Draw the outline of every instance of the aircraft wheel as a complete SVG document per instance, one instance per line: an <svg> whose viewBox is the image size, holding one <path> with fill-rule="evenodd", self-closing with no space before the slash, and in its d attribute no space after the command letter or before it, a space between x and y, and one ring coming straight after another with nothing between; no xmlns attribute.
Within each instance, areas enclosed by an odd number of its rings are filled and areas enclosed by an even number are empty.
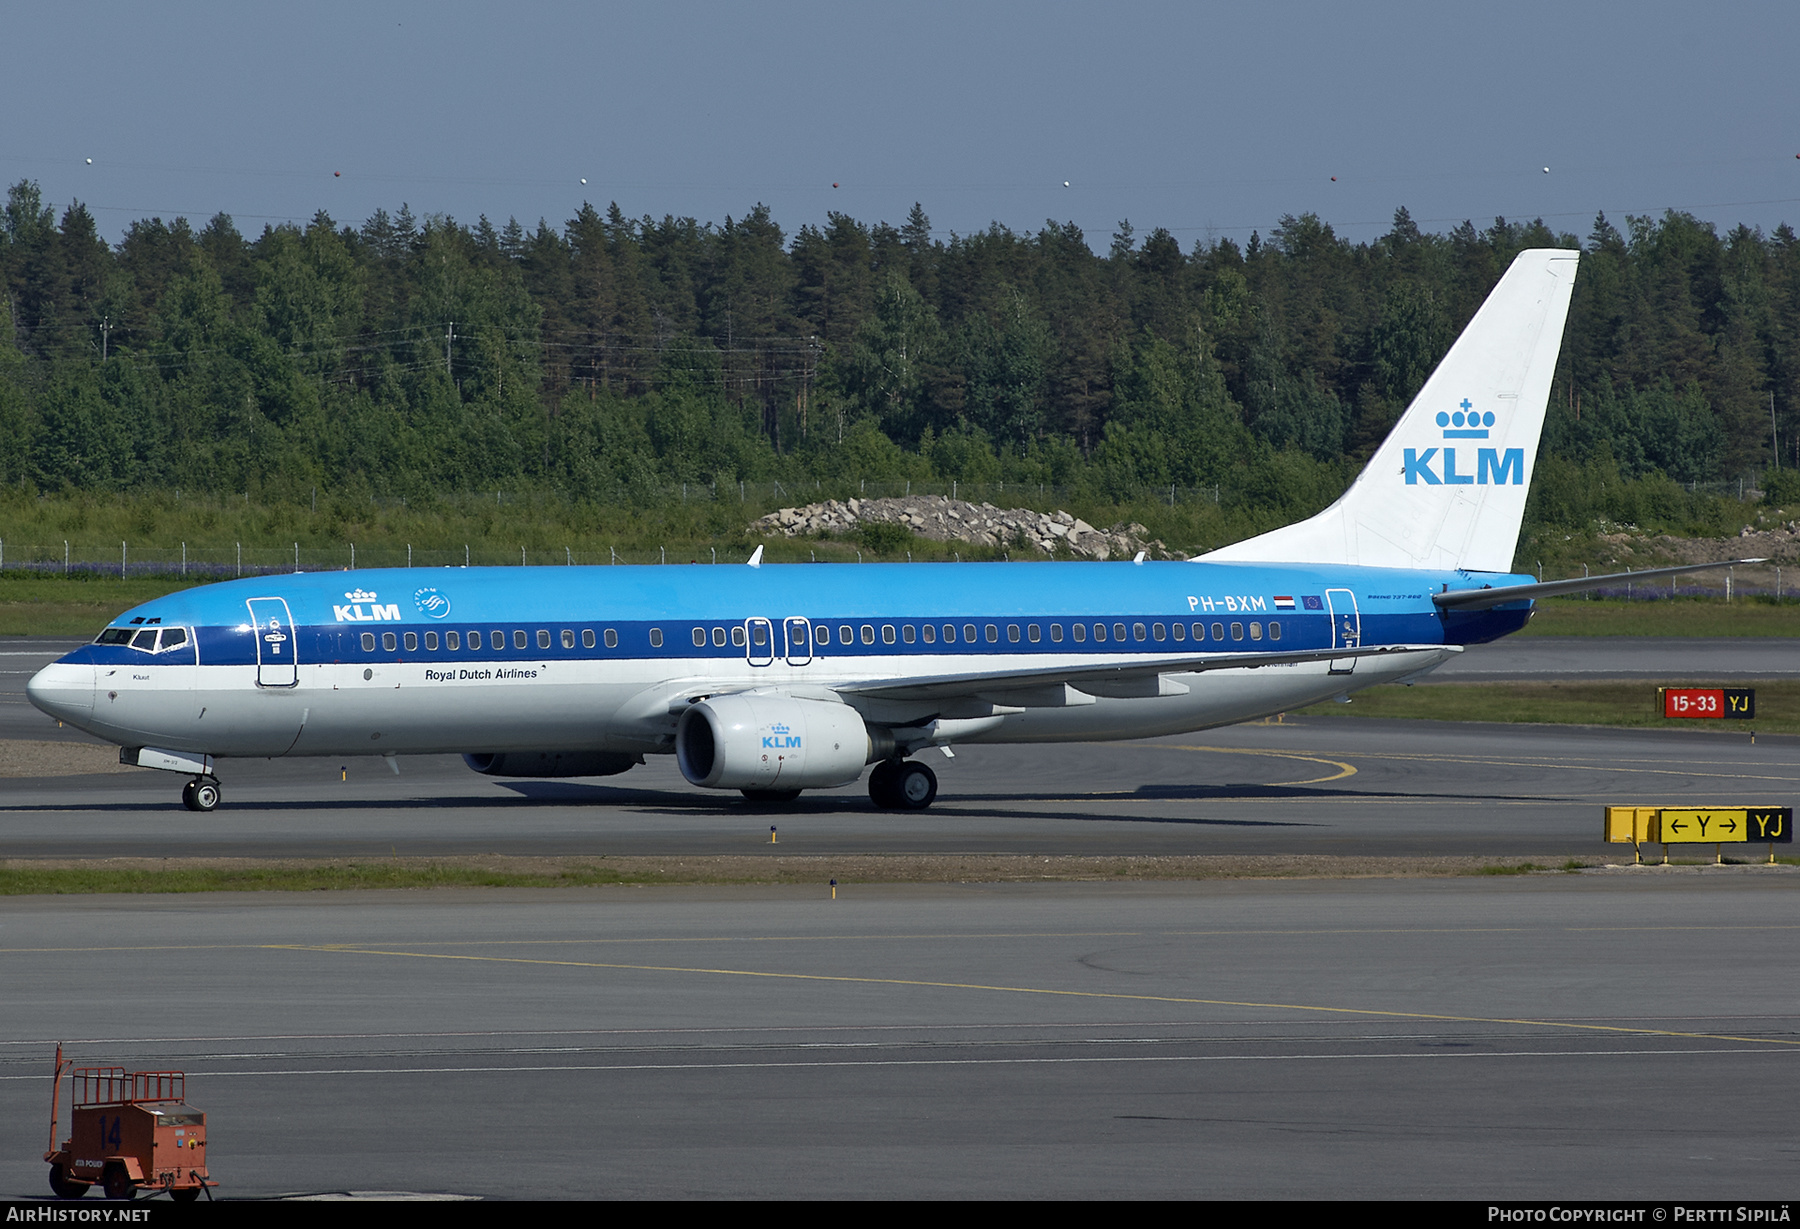
<svg viewBox="0 0 1800 1229"><path fill-rule="evenodd" d="M753 803L785 803L793 801L799 797L802 791L798 789L753 789L747 788L740 791L746 799Z"/></svg>
<svg viewBox="0 0 1800 1229"><path fill-rule="evenodd" d="M868 788L871 800L878 809L894 809L901 805L897 792L896 786L900 770L900 763L893 760L882 760L876 764L869 777Z"/></svg>
<svg viewBox="0 0 1800 1229"><path fill-rule="evenodd" d="M80 1198L87 1192L90 1184L69 1179L67 1170L61 1163L51 1165L49 1176L50 1185L54 1193L61 1198L69 1199Z"/></svg>
<svg viewBox="0 0 1800 1229"><path fill-rule="evenodd" d="M203 813L210 812L216 809L221 799L220 785L217 781L208 779L197 779L188 783L183 790L183 803L191 810Z"/></svg>
<svg viewBox="0 0 1800 1229"><path fill-rule="evenodd" d="M196 781L184 782L181 793L181 799L185 808L191 811L199 810L195 799Z"/></svg>
<svg viewBox="0 0 1800 1229"><path fill-rule="evenodd" d="M899 766L894 786L896 804L903 809L920 810L928 808L935 799L938 786L935 774L927 765L917 761L906 761Z"/></svg>

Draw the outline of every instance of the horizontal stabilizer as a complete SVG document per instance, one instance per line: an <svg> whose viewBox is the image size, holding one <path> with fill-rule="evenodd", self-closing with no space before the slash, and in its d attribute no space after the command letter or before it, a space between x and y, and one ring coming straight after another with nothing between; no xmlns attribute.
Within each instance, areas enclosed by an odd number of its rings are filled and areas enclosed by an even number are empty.
<svg viewBox="0 0 1800 1229"><path fill-rule="evenodd" d="M1762 558L1749 558L1721 562L1696 564L1520 585L1447 591L1433 595L1433 602L1442 610L1480 610L1517 602L1656 578L1768 562Z"/></svg>

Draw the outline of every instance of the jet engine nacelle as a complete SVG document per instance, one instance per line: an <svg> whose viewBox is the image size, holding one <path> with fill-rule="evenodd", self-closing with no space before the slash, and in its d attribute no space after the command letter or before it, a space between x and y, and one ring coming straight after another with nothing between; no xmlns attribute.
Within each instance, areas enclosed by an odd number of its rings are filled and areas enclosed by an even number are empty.
<svg viewBox="0 0 1800 1229"><path fill-rule="evenodd" d="M681 716L676 735L677 760L684 777L693 785L721 789L784 790L837 786L856 780L869 759L870 736L859 714L846 704L771 694L744 693L715 697L690 707Z"/></svg>
<svg viewBox="0 0 1800 1229"><path fill-rule="evenodd" d="M537 752L465 753L462 757L469 768L484 775L503 777L553 778L616 775L644 762L641 755L632 753L589 751Z"/></svg>

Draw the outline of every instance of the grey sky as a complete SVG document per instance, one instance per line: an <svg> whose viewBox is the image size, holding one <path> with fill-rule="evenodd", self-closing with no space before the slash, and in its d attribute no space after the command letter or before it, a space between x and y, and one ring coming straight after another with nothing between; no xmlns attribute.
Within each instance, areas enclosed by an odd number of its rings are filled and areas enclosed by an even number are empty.
<svg viewBox="0 0 1800 1229"><path fill-rule="evenodd" d="M764 201L788 233L833 211L899 224L917 199L941 234L1071 219L1102 249L1119 219L1171 229L1183 243L1268 230L1282 213L1316 212L1353 240L1382 234L1399 204L1429 229L1531 216L1585 236L1594 216L1687 209L1724 227L1800 221L1800 6L1790 3L1585 5L1026 3L596 5L546 0L505 4L367 3L12 6L0 31L0 178L39 180L50 203L86 202L111 238L137 217L231 213L247 234L324 209L340 222L359 223L378 206L561 226L586 199L636 216L674 214L716 222Z"/></svg>

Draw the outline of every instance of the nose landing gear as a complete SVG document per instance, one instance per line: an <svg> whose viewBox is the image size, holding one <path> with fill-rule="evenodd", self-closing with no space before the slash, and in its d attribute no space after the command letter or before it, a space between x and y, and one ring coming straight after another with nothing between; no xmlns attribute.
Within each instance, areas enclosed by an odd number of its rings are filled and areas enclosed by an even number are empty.
<svg viewBox="0 0 1800 1229"><path fill-rule="evenodd" d="M923 810L934 802L938 787L935 773L925 764L912 760L884 760L876 765L869 778L869 794L876 807L882 809Z"/></svg>
<svg viewBox="0 0 1800 1229"><path fill-rule="evenodd" d="M182 791L182 801L185 807L191 811L206 813L216 809L221 799L220 782L214 777L197 777L184 785Z"/></svg>

